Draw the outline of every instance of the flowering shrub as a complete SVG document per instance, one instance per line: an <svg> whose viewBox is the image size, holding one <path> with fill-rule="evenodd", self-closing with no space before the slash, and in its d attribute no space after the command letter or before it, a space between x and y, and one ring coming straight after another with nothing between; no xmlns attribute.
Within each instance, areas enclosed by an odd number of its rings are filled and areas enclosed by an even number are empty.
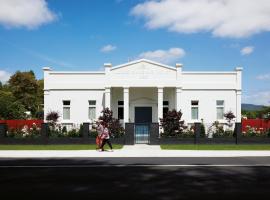
<svg viewBox="0 0 270 200"><path fill-rule="evenodd" d="M184 132L182 131L188 127L184 126L184 121L181 121L182 113L181 111L177 111L174 109L171 111L167 111L169 112L165 113L164 118L161 118L160 121L160 125L163 130L163 131L161 134L161 136L174 136L178 137Z"/></svg>
<svg viewBox="0 0 270 200"><path fill-rule="evenodd" d="M220 137L233 137L234 135L234 134L233 130L229 129L224 130L224 126L217 121L215 121L209 128L207 134L209 138L210 135L215 138Z"/></svg>
<svg viewBox="0 0 270 200"><path fill-rule="evenodd" d="M57 138L60 137L82 137L82 123L80 126L73 124L70 130L68 130L66 126L63 126L60 124L51 125L53 124L49 125L49 137Z"/></svg>
<svg viewBox="0 0 270 200"><path fill-rule="evenodd" d="M257 128L249 126L246 126L246 131L244 131L242 132L242 136L247 137L270 137L270 128L268 131L262 128Z"/></svg>
<svg viewBox="0 0 270 200"><path fill-rule="evenodd" d="M30 127L26 125L21 129L19 128L12 128L7 131L7 137L20 138L36 138L40 136L41 135L40 132L40 128L34 123L33 122L32 127Z"/></svg>

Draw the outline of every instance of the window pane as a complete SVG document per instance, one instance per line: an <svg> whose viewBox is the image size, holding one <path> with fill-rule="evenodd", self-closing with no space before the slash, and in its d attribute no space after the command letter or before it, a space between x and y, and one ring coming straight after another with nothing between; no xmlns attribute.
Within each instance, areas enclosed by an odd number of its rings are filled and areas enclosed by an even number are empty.
<svg viewBox="0 0 270 200"><path fill-rule="evenodd" d="M217 100L216 103L217 106L223 106L224 104L224 100Z"/></svg>
<svg viewBox="0 0 270 200"><path fill-rule="evenodd" d="M64 100L63 103L63 105L70 105L70 101L68 100Z"/></svg>
<svg viewBox="0 0 270 200"><path fill-rule="evenodd" d="M89 119L95 119L96 117L96 108L94 107L89 107L89 110L88 115Z"/></svg>
<svg viewBox="0 0 270 200"><path fill-rule="evenodd" d="M89 100L89 105L96 105L96 101L94 100Z"/></svg>
<svg viewBox="0 0 270 200"><path fill-rule="evenodd" d="M163 101L163 105L166 106L170 105L169 104L169 101Z"/></svg>
<svg viewBox="0 0 270 200"><path fill-rule="evenodd" d="M64 107L63 110L63 119L65 120L69 120L70 118L70 108L68 107Z"/></svg>
<svg viewBox="0 0 270 200"><path fill-rule="evenodd" d="M169 110L169 108L167 107L163 107L163 119Z"/></svg>
<svg viewBox="0 0 270 200"><path fill-rule="evenodd" d="M218 107L217 110L217 119L223 119L224 113L224 108L222 107Z"/></svg>
<svg viewBox="0 0 270 200"><path fill-rule="evenodd" d="M118 107L118 118L119 120L124 118L124 108L122 107Z"/></svg>
<svg viewBox="0 0 270 200"><path fill-rule="evenodd" d="M192 114L192 119L196 119L194 120L198 119L198 108L197 107L193 107L192 109L191 107L191 113L192 111L191 116Z"/></svg>
<svg viewBox="0 0 270 200"><path fill-rule="evenodd" d="M124 101L118 101L118 105L124 105Z"/></svg>
<svg viewBox="0 0 270 200"><path fill-rule="evenodd" d="M191 105L199 105L199 101L191 101Z"/></svg>

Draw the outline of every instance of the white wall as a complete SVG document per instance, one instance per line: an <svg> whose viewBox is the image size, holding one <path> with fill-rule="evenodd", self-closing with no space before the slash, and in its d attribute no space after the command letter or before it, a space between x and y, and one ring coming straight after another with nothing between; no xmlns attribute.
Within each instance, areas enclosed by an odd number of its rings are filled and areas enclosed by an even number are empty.
<svg viewBox="0 0 270 200"><path fill-rule="evenodd" d="M46 95L45 104L45 108L44 112L45 116L49 111L58 111L61 116L59 120L60 121L64 123L74 123L76 124L85 122L89 122L88 115L88 100L96 100L96 118L100 115L103 108L104 102L104 90L56 90L58 91L51 90L47 96ZM70 120L66 121L62 120L63 112L63 105L62 101L64 100L70 100L71 102L70 116Z"/></svg>
<svg viewBox="0 0 270 200"><path fill-rule="evenodd" d="M212 123L217 120L216 104L216 100L224 100L224 110L225 114L226 112L231 110L235 115L236 111L236 92L232 90L214 90L216 91L210 90L207 91L203 90L183 90L182 100L183 104L181 105L184 105L182 109L183 115L182 117L187 123L192 122L190 123L195 122L191 120L191 100L199 100L199 122L202 118L203 119L205 123ZM220 120L220 122L225 122L224 120Z"/></svg>
<svg viewBox="0 0 270 200"><path fill-rule="evenodd" d="M129 63L113 68L108 66L104 72L63 72L51 71L50 68L44 68L44 105L45 115L50 110L59 111L62 116L63 107L62 100L71 100L71 123L80 123L88 121L88 100L96 100L97 104L97 111L96 116L98 117L104 105L104 95L105 87L111 87L111 108L115 117L117 118L117 102L123 99L123 87L129 87L130 107L129 117L132 123L134 120L134 112L135 106L151 106L153 113L152 119L154 123L158 121L157 112L157 87L164 87L164 101L169 101L169 109L172 110L176 104L176 88L182 88L181 101L183 117L186 121L190 122L191 118L191 100L199 100L199 119L203 118L206 123L211 123L216 120L216 100L225 100L225 112L230 110L240 118L241 114L241 101L238 102L238 113L236 107L236 91L238 91L238 99L241 99L241 74L242 69L238 67L235 71L227 72L181 72L182 68L177 72L176 68L144 60Z"/></svg>

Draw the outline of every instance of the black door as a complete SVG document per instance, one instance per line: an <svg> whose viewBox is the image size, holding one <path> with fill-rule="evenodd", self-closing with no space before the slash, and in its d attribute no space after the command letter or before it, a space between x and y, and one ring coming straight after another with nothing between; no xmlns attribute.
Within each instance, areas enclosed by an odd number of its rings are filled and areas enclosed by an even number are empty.
<svg viewBox="0 0 270 200"><path fill-rule="evenodd" d="M150 123L152 123L152 107L135 107L135 144L149 144L149 131Z"/></svg>
<svg viewBox="0 0 270 200"><path fill-rule="evenodd" d="M152 107L135 107L135 123L152 123Z"/></svg>

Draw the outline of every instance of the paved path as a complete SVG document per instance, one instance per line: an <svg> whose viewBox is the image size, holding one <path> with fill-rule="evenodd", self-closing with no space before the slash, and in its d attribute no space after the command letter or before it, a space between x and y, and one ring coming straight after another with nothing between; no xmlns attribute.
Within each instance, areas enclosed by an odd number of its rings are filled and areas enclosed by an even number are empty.
<svg viewBox="0 0 270 200"><path fill-rule="evenodd" d="M257 151L241 150L243 151L237 150L161 150L159 146L141 145L125 145L122 149L111 152L107 151L103 152L99 152L95 150L0 150L0 158L48 158L71 157L265 157L270 156L270 151Z"/></svg>

